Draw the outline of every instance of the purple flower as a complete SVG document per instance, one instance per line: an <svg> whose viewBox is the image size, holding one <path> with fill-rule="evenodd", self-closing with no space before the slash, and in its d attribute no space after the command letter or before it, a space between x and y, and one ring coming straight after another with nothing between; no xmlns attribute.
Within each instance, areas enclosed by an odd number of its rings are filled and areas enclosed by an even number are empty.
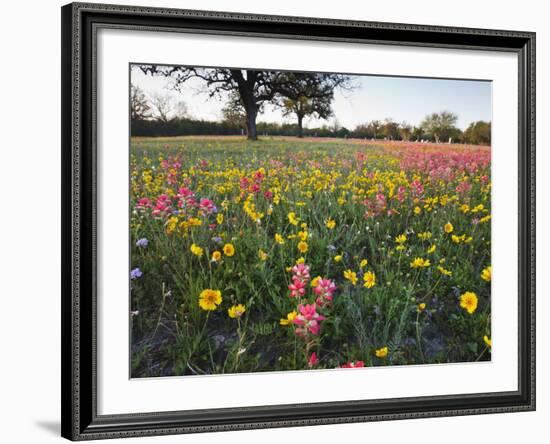
<svg viewBox="0 0 550 444"><path fill-rule="evenodd" d="M148 239L144 238L140 238L142 239L137 240L136 245L137 247L141 247L143 248L147 247L149 242Z"/></svg>
<svg viewBox="0 0 550 444"><path fill-rule="evenodd" d="M132 280L135 279L139 278L141 277L143 273L142 272L139 268L135 268L131 270L130 276Z"/></svg>
<svg viewBox="0 0 550 444"><path fill-rule="evenodd" d="M213 242L218 243L218 244L223 242L221 237L213 237L212 240Z"/></svg>

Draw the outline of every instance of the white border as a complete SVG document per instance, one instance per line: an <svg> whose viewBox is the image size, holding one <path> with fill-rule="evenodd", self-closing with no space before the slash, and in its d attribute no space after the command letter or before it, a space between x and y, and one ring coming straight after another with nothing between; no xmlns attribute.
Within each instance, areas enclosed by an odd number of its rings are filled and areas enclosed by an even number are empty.
<svg viewBox="0 0 550 444"><path fill-rule="evenodd" d="M160 411L403 397L516 390L518 378L517 351L518 314L517 243L518 160L517 156L518 114L517 57L510 53L332 43L324 42L113 30L99 29L98 34L98 289L98 335L97 340L98 414L134 413ZM128 376L129 348L128 301L128 117L128 62L227 66L452 78L490 79L493 83L493 201L492 253L493 269L492 296L492 362L460 364L298 372L265 373L196 377L172 377L131 381Z"/></svg>

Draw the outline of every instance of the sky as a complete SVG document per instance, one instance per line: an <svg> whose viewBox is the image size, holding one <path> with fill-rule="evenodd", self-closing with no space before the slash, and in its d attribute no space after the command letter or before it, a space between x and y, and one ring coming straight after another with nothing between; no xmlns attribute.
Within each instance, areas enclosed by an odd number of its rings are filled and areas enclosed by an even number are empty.
<svg viewBox="0 0 550 444"><path fill-rule="evenodd" d="M418 125L426 115L433 112L450 111L458 115L457 126L464 131L471 122L480 120L491 121L492 112L491 81L417 78L362 75L351 77L355 88L351 91L337 91L332 105L334 116L327 121L313 118L306 119L303 125L307 127L316 127L326 124L332 124L336 118L339 124L351 130L359 124L391 118L395 121ZM147 76L134 67L131 71L131 82L142 89L147 95L164 94L172 95L175 102L184 102L190 115L195 118L214 121L221 119L224 101L210 97L202 91L204 83L198 79L187 81L182 92L173 91L172 80L161 76ZM266 105L264 112L258 115L257 121L269 122L290 123L296 120L292 117L283 117L280 110Z"/></svg>

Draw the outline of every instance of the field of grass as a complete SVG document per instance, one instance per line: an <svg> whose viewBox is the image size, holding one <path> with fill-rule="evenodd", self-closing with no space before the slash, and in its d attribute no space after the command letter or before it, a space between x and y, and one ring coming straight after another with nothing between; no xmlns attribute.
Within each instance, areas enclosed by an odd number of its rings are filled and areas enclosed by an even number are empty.
<svg viewBox="0 0 550 444"><path fill-rule="evenodd" d="M131 273L132 377L251 372L459 362L490 359L491 211L490 148L473 146L310 139L278 138L249 142L239 137L219 138L179 138L133 139L131 146Z"/></svg>

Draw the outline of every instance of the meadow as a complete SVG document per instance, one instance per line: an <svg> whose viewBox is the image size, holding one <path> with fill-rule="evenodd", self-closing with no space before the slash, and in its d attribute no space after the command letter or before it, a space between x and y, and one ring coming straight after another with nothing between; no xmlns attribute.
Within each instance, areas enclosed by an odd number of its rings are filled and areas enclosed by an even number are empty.
<svg viewBox="0 0 550 444"><path fill-rule="evenodd" d="M131 142L130 225L131 341L132 377L208 374L467 362L491 359L491 206L490 147L442 144L331 139L265 138L251 143L240 137L133 138Z"/></svg>

